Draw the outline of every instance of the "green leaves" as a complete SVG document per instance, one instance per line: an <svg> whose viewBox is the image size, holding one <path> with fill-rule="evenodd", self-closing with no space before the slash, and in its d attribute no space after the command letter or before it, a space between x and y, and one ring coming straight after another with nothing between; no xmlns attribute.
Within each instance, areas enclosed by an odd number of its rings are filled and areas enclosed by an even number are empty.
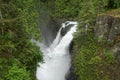
<svg viewBox="0 0 120 80"><path fill-rule="evenodd" d="M105 61L107 65L114 63L115 63L115 57L113 52L109 50L104 50L104 54L105 58L106 61Z"/></svg>
<svg viewBox="0 0 120 80"><path fill-rule="evenodd" d="M79 79L77 80L97 80L95 79L100 80L107 80L111 79L110 76L111 76L110 72L111 74L110 69L111 70L115 70L114 69L112 66L112 65L116 66L115 60L115 56L113 54L113 52L112 52L105 47L101 46L96 40L92 31L88 31L87 34L88 35L81 34L78 36L76 36L74 42L75 40L75 44L74 51L76 55L74 59L73 58L74 69L75 67L75 72L78 76ZM81 42L83 38L84 39L84 43L83 41L81 45ZM110 70L108 70L106 69L109 68ZM83 35L85 36L82 36Z"/></svg>
<svg viewBox="0 0 120 80"><path fill-rule="evenodd" d="M7 75L6 76L7 80L32 80L30 77L30 73L23 67L24 68L20 68L15 62L13 65L9 70Z"/></svg>
<svg viewBox="0 0 120 80"><path fill-rule="evenodd" d="M36 6L36 1L38 0L6 0L8 1L3 2L0 8L2 12L3 18L4 25L0 25L0 62L0 80L35 80L36 78L36 73L37 63L40 61L42 61L42 55L38 46L31 42L31 39L35 39L40 40L41 38L40 31L38 25L38 14Z"/></svg>
<svg viewBox="0 0 120 80"><path fill-rule="evenodd" d="M55 15L54 16L58 18L63 18L64 20L64 18L68 19L77 17L78 15L78 13L80 9L79 10L79 5L81 0L73 0L75 1L71 0L56 0L55 3Z"/></svg>

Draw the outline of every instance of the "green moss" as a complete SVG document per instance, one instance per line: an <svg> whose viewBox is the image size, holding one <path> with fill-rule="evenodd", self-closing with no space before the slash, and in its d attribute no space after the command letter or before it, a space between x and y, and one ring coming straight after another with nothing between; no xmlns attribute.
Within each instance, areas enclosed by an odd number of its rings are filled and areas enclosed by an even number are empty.
<svg viewBox="0 0 120 80"><path fill-rule="evenodd" d="M116 9L109 10L104 13L98 14L98 16L107 15L107 16L111 16L116 18L120 18L120 8Z"/></svg>

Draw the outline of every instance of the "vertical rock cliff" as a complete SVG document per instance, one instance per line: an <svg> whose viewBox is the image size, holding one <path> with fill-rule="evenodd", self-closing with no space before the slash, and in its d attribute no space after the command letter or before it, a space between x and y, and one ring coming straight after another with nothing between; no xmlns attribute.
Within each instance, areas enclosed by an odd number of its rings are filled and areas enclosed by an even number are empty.
<svg viewBox="0 0 120 80"><path fill-rule="evenodd" d="M95 29L95 34L98 38L98 41L102 43L103 46L106 46L106 50L108 48L109 51L112 51L112 54L114 54L116 61L116 63L110 66L105 68L106 69L105 71L110 73L107 75L110 75L110 80L119 80L120 78L120 70L119 72L120 68L119 65L120 67L120 13L114 10L105 14L102 14L97 17Z"/></svg>

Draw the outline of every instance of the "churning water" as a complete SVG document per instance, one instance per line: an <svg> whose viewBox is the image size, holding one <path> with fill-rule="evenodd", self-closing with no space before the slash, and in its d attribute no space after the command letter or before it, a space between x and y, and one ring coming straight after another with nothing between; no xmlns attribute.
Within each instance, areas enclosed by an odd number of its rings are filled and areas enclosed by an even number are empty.
<svg viewBox="0 0 120 80"><path fill-rule="evenodd" d="M44 57L43 55L44 63L39 63L40 67L37 67L37 71L36 75L38 80L65 80L65 77L68 72L70 68L71 64L70 65L71 60L69 52L69 47L71 42L73 38L73 34L76 30L77 26L77 22L68 21L64 23L62 23L62 27L59 30L55 39L51 45L50 47L44 47L46 46L42 44L41 46L38 42L38 46L39 44L41 48L41 52L42 50ZM61 32L62 28L65 28L66 26L69 27L68 25L71 25L72 23L72 26L68 32L63 36L61 36Z"/></svg>

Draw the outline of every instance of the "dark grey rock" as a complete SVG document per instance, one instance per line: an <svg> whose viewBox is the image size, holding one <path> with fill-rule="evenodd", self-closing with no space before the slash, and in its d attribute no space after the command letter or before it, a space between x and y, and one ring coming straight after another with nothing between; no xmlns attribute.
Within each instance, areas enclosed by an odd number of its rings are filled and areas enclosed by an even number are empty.
<svg viewBox="0 0 120 80"><path fill-rule="evenodd" d="M120 37L120 18L113 18L112 23L109 34L108 40L112 41L116 40L119 35Z"/></svg>
<svg viewBox="0 0 120 80"><path fill-rule="evenodd" d="M112 49L115 54L115 57L119 64L120 66L120 42L116 44L115 44L113 48L114 49Z"/></svg>
<svg viewBox="0 0 120 80"><path fill-rule="evenodd" d="M120 70L119 72L120 68L120 17L116 17L108 15L102 15L98 16L96 21L95 32L96 36L98 36L98 40L100 43L103 38L105 42L103 45L104 46L106 46L107 44L106 50L109 46L109 49L107 50L112 51L113 55L114 55L116 60L116 64L114 64L106 68L106 70L107 70L109 71L111 76L111 80L118 80L120 79L119 74L120 76Z"/></svg>
<svg viewBox="0 0 120 80"><path fill-rule="evenodd" d="M66 80L78 80L78 76L74 73L74 68L75 67L71 66L69 74L67 75Z"/></svg>
<svg viewBox="0 0 120 80"><path fill-rule="evenodd" d="M95 32L96 36L98 37L98 41L103 41L101 40L112 42L114 42L117 38L118 37L120 36L120 18L118 17L116 17L108 15L100 15L102 16L98 16L96 21Z"/></svg>
<svg viewBox="0 0 120 80"><path fill-rule="evenodd" d="M108 34L109 34L112 24L113 18L110 16L104 15L102 16L98 16L96 22L95 29L95 33L98 38L98 41L102 41L100 40L104 39L106 40L108 38Z"/></svg>
<svg viewBox="0 0 120 80"><path fill-rule="evenodd" d="M64 36L71 28L74 24L72 24L68 25L67 24L66 22L66 26L67 25L65 28L62 28L61 33L62 36Z"/></svg>

